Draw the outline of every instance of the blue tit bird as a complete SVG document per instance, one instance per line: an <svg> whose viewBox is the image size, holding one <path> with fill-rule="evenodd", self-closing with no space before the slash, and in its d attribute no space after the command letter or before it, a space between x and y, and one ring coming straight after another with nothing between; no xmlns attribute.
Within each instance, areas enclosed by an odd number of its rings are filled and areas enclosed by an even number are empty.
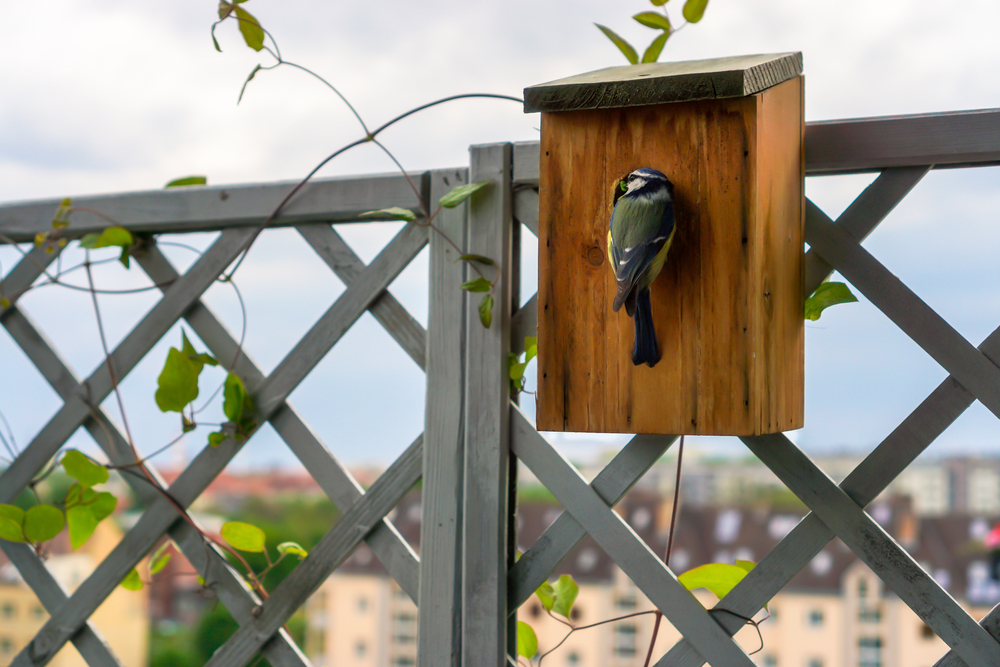
<svg viewBox="0 0 1000 667"><path fill-rule="evenodd" d="M617 312L624 303L627 314L633 317L635 332L632 360L635 365L645 364L654 367L661 357L651 313L650 286L661 270L675 233L673 198L673 185L662 172L649 168L639 168L616 182L608 236L608 250L617 282L617 292L613 302L613 311Z"/></svg>

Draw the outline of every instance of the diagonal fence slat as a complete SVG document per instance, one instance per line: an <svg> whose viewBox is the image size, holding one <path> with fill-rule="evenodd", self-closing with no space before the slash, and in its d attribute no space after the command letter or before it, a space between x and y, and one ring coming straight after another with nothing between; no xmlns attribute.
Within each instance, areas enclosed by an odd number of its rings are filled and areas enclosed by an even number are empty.
<svg viewBox="0 0 1000 667"><path fill-rule="evenodd" d="M209 561L219 564L219 576L205 578L214 589L238 622L247 622L251 610L258 604L246 589L241 577L230 569L223 558L213 546L206 544L198 532L186 524L180 522L171 529L171 536L198 571L207 574ZM49 346L38 342L42 339L27 317L20 313L4 322L13 338L63 399L80 389L78 382L69 369ZM134 456L127 443L103 409L99 408L84 423L84 427L107 454L113 464L124 466L133 462ZM33 561L15 558L8 550L8 554L51 615L69 599L44 567L32 567ZM92 666L109 663L94 653L102 650L92 645L92 629L89 622L71 639ZM147 503L155 500L158 494L139 473L128 474L129 468L122 468L123 477L140 499ZM296 657L297 647L275 643L268 656L273 664L290 666L304 664ZM0 547L6 548L9 543L0 541ZM53 586L55 590L43 597Z"/></svg>
<svg viewBox="0 0 1000 667"><path fill-rule="evenodd" d="M904 284L807 199L806 229L808 242L875 305L933 358L968 388L992 412L1000 418L1000 369L987 359Z"/></svg>
<svg viewBox="0 0 1000 667"><path fill-rule="evenodd" d="M14 565L45 608L50 614L68 600L66 592L45 567L32 548L27 545L0 540L0 547ZM96 627L89 620L72 639L73 644L90 667L122 667L122 664L114 654Z"/></svg>
<svg viewBox="0 0 1000 667"><path fill-rule="evenodd" d="M1000 665L1000 644L975 622L949 594L934 581L898 543L783 434L740 438L753 453L829 527L836 533L838 537L947 643L967 662L973 665Z"/></svg>
<svg viewBox="0 0 1000 667"><path fill-rule="evenodd" d="M931 169L928 165L917 167L903 167L886 169L859 195L837 219L836 224L846 231L854 239L860 243L872 232L923 177ZM805 255L805 294L811 294L835 269L821 257L817 251L811 248Z"/></svg>
<svg viewBox="0 0 1000 667"><path fill-rule="evenodd" d="M619 515L610 509L569 462L534 430L522 415L523 426L511 430L511 446L513 451L576 519L646 596L694 646L710 664L719 667L752 666L753 662L742 649L709 614L707 610L679 583L673 574ZM515 414L520 412L512 405L511 412Z"/></svg>
<svg viewBox="0 0 1000 667"><path fill-rule="evenodd" d="M258 411L268 415L275 410L364 312L373 300L381 294L427 243L427 228L413 224L405 226L363 272L309 330L263 383L258 400Z"/></svg>
<svg viewBox="0 0 1000 667"><path fill-rule="evenodd" d="M168 490L170 500L159 497L111 553L81 585L61 612L52 616L32 643L19 653L11 665L44 665L148 551L178 517L174 502L183 507L189 505L219 473L238 450L238 446L228 439L216 448L206 447ZM346 290L302 339L310 344L299 343L264 382L254 397L257 407L258 423L268 418L284 401L292 390L319 360L314 356L318 350L329 350L348 328L335 320L340 317L353 323L371 302L406 265L426 242L426 231L413 225L404 228L376 258L359 279ZM167 290L185 282L183 277ZM242 233L226 231L223 237Z"/></svg>
<svg viewBox="0 0 1000 667"><path fill-rule="evenodd" d="M321 442L290 405L286 401L270 418L271 424L338 508L344 510L356 501L363 493L363 489L344 467ZM390 522L384 521L366 538L372 550L393 577L412 598L416 599L418 592L417 558L412 549ZM213 354L220 359L233 359L239 349L238 343L206 306L200 301L185 314L185 319ZM140 264L154 282L159 284L171 281L177 273L160 251L154 248L139 259ZM264 379L264 375L242 349L237 360L236 370L244 380L249 391L255 392Z"/></svg>
<svg viewBox="0 0 1000 667"><path fill-rule="evenodd" d="M421 476L422 450L421 435L379 478L359 500L345 512L337 524L287 576L258 610L253 623L242 626L214 654L204 667L245 665L261 647L267 644L293 613L300 608L319 587L328 575L346 559L378 521L385 517Z"/></svg>
<svg viewBox="0 0 1000 667"><path fill-rule="evenodd" d="M132 330L111 354L110 361L119 382L159 340L188 307L206 290L236 256L252 230L230 230L222 233L218 239L182 278L168 287L163 297ZM33 476L42 468L89 415L91 405L98 405L112 392L113 384L106 361L83 383L86 391L67 400L21 454L0 477L0 502L10 502L30 481Z"/></svg>
<svg viewBox="0 0 1000 667"><path fill-rule="evenodd" d="M391 293L385 291L369 308L370 313L386 330L421 369L425 369L426 341L426 332L423 328ZM345 284L351 284L358 276L365 265L337 232L329 225L303 225L296 228L313 249Z"/></svg>
<svg viewBox="0 0 1000 667"><path fill-rule="evenodd" d="M233 573L217 550L208 546L197 532L185 524L178 524L171 531L172 537L199 572L207 573L209 558L218 559L221 575L214 578L206 577L238 622L246 622L257 601L252 598L240 606L240 601L251 597L238 574ZM71 371L43 339L26 315L16 312L4 320L4 324L15 341L63 399L80 390L79 383ZM37 558L26 559L26 554L11 553L6 547L11 543L0 543L51 615L69 599ZM132 463L133 455L126 442L103 409L97 408L92 416L83 425L116 466ZM117 664L117 659L100 655L108 650L101 639L96 641L90 621L71 639L90 665ZM275 642L268 656L274 665L303 665L295 654L298 649ZM154 500L158 492L136 475L124 474L124 479L145 503Z"/></svg>
<svg viewBox="0 0 1000 667"><path fill-rule="evenodd" d="M948 377L881 442L842 482L841 488L859 506L864 507L879 494L974 402L975 397L952 377ZM825 547L836 534L811 512L770 552L747 575L716 607L729 609L745 617L753 616ZM697 667L704 662L683 638L657 663L657 667ZM992 359L1000 355L1000 327L979 346L982 352ZM731 634L744 627L743 621L724 614L719 619Z"/></svg>
<svg viewBox="0 0 1000 667"><path fill-rule="evenodd" d="M587 533L570 512L563 512L522 555L511 569L508 578L508 614L514 614ZM603 468L590 485L596 493L608 507L613 507L649 469L676 441L677 436L637 435ZM511 429L533 429L520 412L513 412Z"/></svg>

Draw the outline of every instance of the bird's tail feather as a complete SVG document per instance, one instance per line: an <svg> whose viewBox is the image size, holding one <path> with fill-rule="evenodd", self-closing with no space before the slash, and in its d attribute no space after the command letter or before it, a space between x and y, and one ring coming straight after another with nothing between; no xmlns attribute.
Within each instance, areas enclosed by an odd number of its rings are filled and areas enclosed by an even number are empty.
<svg viewBox="0 0 1000 667"><path fill-rule="evenodd" d="M652 368L661 359L661 355L652 318L649 288L637 291L634 317L635 337L632 358L634 365L646 364Z"/></svg>

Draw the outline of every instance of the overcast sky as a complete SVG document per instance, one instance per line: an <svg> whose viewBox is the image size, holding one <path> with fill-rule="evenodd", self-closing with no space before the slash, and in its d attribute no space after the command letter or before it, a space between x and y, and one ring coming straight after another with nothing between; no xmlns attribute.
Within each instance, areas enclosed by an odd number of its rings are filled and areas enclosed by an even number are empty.
<svg viewBox="0 0 1000 667"><path fill-rule="evenodd" d="M5 4L0 14L8 28L0 50L0 202L158 188L179 175L205 174L213 185L299 178L324 156L361 135L360 126L329 90L292 68L259 73L237 107L239 88L254 65L271 61L245 48L233 23L219 27L220 55L209 37L215 2L53 1ZM655 35L628 17L651 8L645 1L345 3L252 1L246 5L276 37L285 59L309 67L333 82L373 127L415 105L456 93L489 92L519 96L526 86L625 62L592 23L605 23L642 48ZM661 61L802 50L805 64L807 120L815 120L1000 107L999 2L980 0L954 5L907 0L806 3L789 0L711 0L703 23L686 27L669 41ZM865 245L976 346L1000 321L1000 169L932 172ZM846 448L861 452L870 449L944 378L945 373L863 298L861 304L838 307L807 327L807 427L791 435L812 451ZM331 449L350 463L387 462L423 429L423 374L366 315L291 398ZM270 232L236 277L247 303L247 350L269 372L340 292L342 285L291 230ZM452 103L405 121L382 136L406 167L415 170L467 164L469 144L536 140L538 120L510 102L476 100ZM31 294L21 302L78 374L87 376L101 359L88 296L50 288ZM44 425L60 403L0 330L0 407L21 447ZM175 435L176 418L157 414L151 398L167 347L180 343L176 328L124 383L129 420L141 448L148 453ZM977 403L930 451L1000 451L996 419ZM870 176L808 179L806 192L833 218L872 180ZM155 300L150 295L101 299L113 345ZM422 255L392 287L394 294L426 325L426 255ZM385 172L394 168L380 152L364 146L328 165L320 176ZM241 466L288 464L294 459L267 431L236 458ZM393 226L374 225L341 230L367 262L392 235ZM219 284L206 299L235 332L243 321L233 289ZM141 284L141 276L107 267L97 274L104 284ZM571 456L594 451L577 437L560 437ZM188 249L170 248L171 258L185 266L195 257ZM204 442L201 430L176 451L194 453ZM12 250L0 248L3 273L16 261ZM204 248L208 237L186 237L183 241ZM671 17L680 22L680 0L673 0ZM700 439L706 449L735 445ZM215 389L209 377L201 384L205 395Z"/></svg>

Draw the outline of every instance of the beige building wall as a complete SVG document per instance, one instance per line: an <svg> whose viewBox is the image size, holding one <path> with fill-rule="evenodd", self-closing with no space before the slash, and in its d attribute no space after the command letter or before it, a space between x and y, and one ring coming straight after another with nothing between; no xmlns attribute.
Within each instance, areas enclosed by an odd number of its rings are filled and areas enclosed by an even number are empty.
<svg viewBox="0 0 1000 667"><path fill-rule="evenodd" d="M118 587L95 612L91 620L121 662L124 667L146 667L148 659L148 641L149 629L148 596L145 590L131 591ZM29 587L22 582L12 583L0 583L0 667L6 667L28 642L32 640L48 619L48 614ZM69 594L76 589L114 547L121 538L121 531L110 521L103 521L98 527L91 539L75 553L52 555L46 563L47 568ZM68 644L48 663L54 667L86 667L86 663L72 644Z"/></svg>
<svg viewBox="0 0 1000 667"><path fill-rule="evenodd" d="M737 640L761 667L931 667L948 649L900 599L885 592L883 583L865 566L859 562L846 571L840 594L798 591L780 592L769 604L771 617L759 625L760 635L749 625L738 633ZM388 577L375 575L334 574L310 601L307 610L311 637L307 638L307 653L317 667L413 667L416 663L416 607ZM546 667L639 667L644 663L655 615L649 613L576 631L543 661ZM581 583L572 621L579 627L634 613L652 611L652 605L619 570L611 582ZM540 654L551 650L567 635L568 627L546 614L534 595L519 609L518 619L531 625L539 637ZM681 636L664 618L659 631L655 655L663 655ZM715 605L716 597L700 589L695 596L707 609ZM977 621L991 610L984 607L966 607Z"/></svg>

